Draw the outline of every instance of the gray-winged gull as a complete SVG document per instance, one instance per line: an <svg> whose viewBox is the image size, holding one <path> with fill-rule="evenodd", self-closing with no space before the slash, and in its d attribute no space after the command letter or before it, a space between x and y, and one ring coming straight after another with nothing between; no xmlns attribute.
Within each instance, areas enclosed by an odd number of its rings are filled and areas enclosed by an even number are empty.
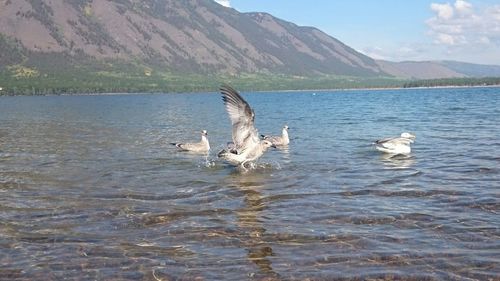
<svg viewBox="0 0 500 281"><path fill-rule="evenodd" d="M254 120L255 116L254 112L248 104L235 89L227 85L222 85L220 90L224 104L232 124L232 143L228 148L224 149L218 153L218 158L219 157L232 164L241 167L246 170L245 164L257 160L270 147L275 147L269 140L260 140L258 132L254 125Z"/></svg>
<svg viewBox="0 0 500 281"><path fill-rule="evenodd" d="M209 142L207 137L208 135L206 130L202 130L201 133L201 141L196 143L170 143L173 145L184 151L188 151L202 153L207 152L211 149L210 148Z"/></svg>
<svg viewBox="0 0 500 281"><path fill-rule="evenodd" d="M411 150L410 144L414 142L416 136L410 133L404 132L398 137L386 138L375 141L375 148L380 151L387 153L394 154L410 154Z"/></svg>
<svg viewBox="0 0 500 281"><path fill-rule="evenodd" d="M282 135L280 136L273 136L261 135L264 140L272 141L271 142L271 143L277 146L284 146L288 145L290 141L289 140L288 129L290 128L286 125L284 125L284 127L282 129Z"/></svg>

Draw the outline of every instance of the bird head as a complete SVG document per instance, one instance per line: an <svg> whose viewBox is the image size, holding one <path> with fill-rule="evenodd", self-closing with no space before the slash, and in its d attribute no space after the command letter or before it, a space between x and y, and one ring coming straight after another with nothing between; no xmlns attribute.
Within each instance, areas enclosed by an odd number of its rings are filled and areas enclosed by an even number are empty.
<svg viewBox="0 0 500 281"><path fill-rule="evenodd" d="M276 148L276 146L271 142L267 140L263 140L262 143L263 147L266 149L270 147Z"/></svg>
<svg viewBox="0 0 500 281"><path fill-rule="evenodd" d="M410 133L406 132L405 132L401 134L401 137L413 140L417 137L416 136Z"/></svg>

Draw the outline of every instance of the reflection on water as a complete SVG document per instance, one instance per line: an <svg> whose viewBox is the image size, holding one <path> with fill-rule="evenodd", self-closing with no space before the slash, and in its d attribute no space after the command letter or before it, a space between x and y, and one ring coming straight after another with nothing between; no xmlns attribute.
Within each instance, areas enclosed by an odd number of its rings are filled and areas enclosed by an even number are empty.
<svg viewBox="0 0 500 281"><path fill-rule="evenodd" d="M284 145L286 146L280 146L276 148L281 152L280 162L287 164L291 163L290 150L290 146L288 145Z"/></svg>
<svg viewBox="0 0 500 281"><path fill-rule="evenodd" d="M260 274L251 273L250 277L256 277L261 275L274 277L278 275L273 271L271 262L268 257L273 256L273 251L271 246L263 240L266 230L263 225L262 210L266 209L264 198L261 191L267 181L266 177L268 176L267 171L252 170L243 174L239 173L233 173L229 175L227 181L230 187L234 187L244 194L243 202L244 206L235 211L237 218L237 224L246 235L242 239L242 244L248 252L247 256L248 260L256 264L260 270Z"/></svg>
<svg viewBox="0 0 500 281"><path fill-rule="evenodd" d="M406 169L411 167L415 162L415 156L411 155L407 155L399 154L398 155L383 153L385 154L381 154L380 159L381 157L381 162L387 167L391 169Z"/></svg>
<svg viewBox="0 0 500 281"><path fill-rule="evenodd" d="M469 89L334 92L330 93L288 93L244 94L256 112L256 125L263 132L275 130L277 124L294 124L290 146L269 150L250 171L243 172L218 160L216 154L231 138L230 122L218 94L33 97L0 97L0 280L341 280L498 280L499 218L500 205L498 199L500 150L498 112L500 98L497 88ZM408 156L389 156L375 151L369 144L382 136L395 134L409 129L420 136ZM181 152L168 143L192 138L192 131L209 130L212 150L207 156Z"/></svg>

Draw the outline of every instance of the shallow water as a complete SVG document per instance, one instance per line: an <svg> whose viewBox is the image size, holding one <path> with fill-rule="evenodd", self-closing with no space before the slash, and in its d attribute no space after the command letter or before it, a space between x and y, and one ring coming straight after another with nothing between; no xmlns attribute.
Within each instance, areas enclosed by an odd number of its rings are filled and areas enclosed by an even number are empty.
<svg viewBox="0 0 500 281"><path fill-rule="evenodd" d="M492 280L500 277L500 138L500 88L400 90L270 93L243 93L256 112L256 123L260 133L277 134L285 123L290 126L291 143L287 149L269 151L252 171L243 173L217 160L215 155L231 137L229 120L218 93L194 94L28 97L0 97L0 279L166 280L302 280L363 279ZM417 135L411 156L390 158L374 150L371 144L375 139L401 134L405 130ZM201 129L208 130L213 151L207 156L178 152L169 142L198 140Z"/></svg>

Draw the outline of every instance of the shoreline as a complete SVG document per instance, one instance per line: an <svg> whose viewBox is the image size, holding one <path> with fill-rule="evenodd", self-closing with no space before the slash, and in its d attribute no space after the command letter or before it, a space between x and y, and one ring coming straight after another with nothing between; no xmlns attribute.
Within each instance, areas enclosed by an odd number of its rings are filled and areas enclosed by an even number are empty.
<svg viewBox="0 0 500 281"><path fill-rule="evenodd" d="M249 91L245 92L271 92L269 91L276 92L294 92L313 91L318 92L341 91L372 91L395 90L404 90L409 89L407 90L430 89L444 89L451 88L449 89L472 88L500 88L500 84L495 85L481 85L461 86L457 85L451 86L440 86L418 87L383 87L377 88L379 87L367 88L344 88L340 89L336 88L332 89L315 89L293 90L269 90Z"/></svg>
<svg viewBox="0 0 500 281"><path fill-rule="evenodd" d="M282 93L305 92L329 92L352 91L374 91L397 90L444 89L489 88L500 88L500 84L493 85L458 85L414 87L376 87L354 88L343 88L321 89L309 89L287 90L241 90L241 92L250 93L258 93L275 92ZM181 92L113 92L91 93L72 93L50 94L37 94L33 95L13 94L4 94L0 90L0 97L7 96L106 96L129 95L152 95L175 94L186 94L209 93L216 93L219 91Z"/></svg>

